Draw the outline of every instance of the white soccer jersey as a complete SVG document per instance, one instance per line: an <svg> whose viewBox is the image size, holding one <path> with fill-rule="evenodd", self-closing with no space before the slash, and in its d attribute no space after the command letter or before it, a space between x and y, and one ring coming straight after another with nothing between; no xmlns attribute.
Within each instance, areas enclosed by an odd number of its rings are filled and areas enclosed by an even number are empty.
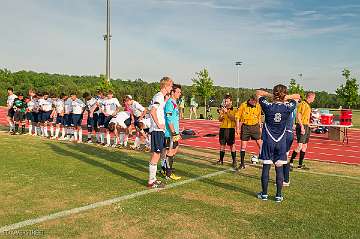
<svg viewBox="0 0 360 239"><path fill-rule="evenodd" d="M115 113L116 112L116 108L120 107L120 104L117 98L112 98L110 99L106 98L103 102L103 110L105 114L111 115Z"/></svg>
<svg viewBox="0 0 360 239"><path fill-rule="evenodd" d="M73 99L69 98L64 102L64 114L68 114L72 113L73 109L72 108L72 100Z"/></svg>
<svg viewBox="0 0 360 239"><path fill-rule="evenodd" d="M40 100L39 98L39 105L41 110L47 112L52 110L52 100L50 98L46 99L41 98Z"/></svg>
<svg viewBox="0 0 360 239"><path fill-rule="evenodd" d="M123 112L118 112L115 117L113 117L110 121L110 123L114 123L119 125L124 128L128 127L125 125L125 121L130 118L130 113L126 111L121 111Z"/></svg>
<svg viewBox="0 0 360 239"><path fill-rule="evenodd" d="M57 114L60 114L64 112L64 100L60 99L57 99L54 103L55 109Z"/></svg>
<svg viewBox="0 0 360 239"><path fill-rule="evenodd" d="M93 113L99 114L102 113L101 110L102 109L104 108L104 100L106 99L101 98L97 98L96 100L99 107L98 106L98 110Z"/></svg>
<svg viewBox="0 0 360 239"><path fill-rule="evenodd" d="M81 114L83 113L83 109L85 106L85 104L79 99L75 99L77 100L72 101L72 108L73 114Z"/></svg>
<svg viewBox="0 0 360 239"><path fill-rule="evenodd" d="M14 101L17 97L17 95L13 94L11 95L9 95L7 100L7 104L8 108L12 108L13 106Z"/></svg>
<svg viewBox="0 0 360 239"><path fill-rule="evenodd" d="M86 101L86 104L87 110L90 110L97 102L98 101L94 98L89 99L91 100Z"/></svg>
<svg viewBox="0 0 360 239"><path fill-rule="evenodd" d="M130 107L130 108L132 112L135 117L140 117L142 113L143 113L145 109L141 104L136 101L133 101L133 103Z"/></svg>
<svg viewBox="0 0 360 239"><path fill-rule="evenodd" d="M151 126L151 118L145 118L140 121L141 122L144 124L144 129L149 129Z"/></svg>
<svg viewBox="0 0 360 239"><path fill-rule="evenodd" d="M164 96L161 92L158 92L153 98L151 102L150 109L155 108L158 120L158 123L161 125L165 125L165 120L164 109L165 105ZM151 118L151 123L150 132L155 131L166 131L163 129L159 129L159 128L152 117Z"/></svg>

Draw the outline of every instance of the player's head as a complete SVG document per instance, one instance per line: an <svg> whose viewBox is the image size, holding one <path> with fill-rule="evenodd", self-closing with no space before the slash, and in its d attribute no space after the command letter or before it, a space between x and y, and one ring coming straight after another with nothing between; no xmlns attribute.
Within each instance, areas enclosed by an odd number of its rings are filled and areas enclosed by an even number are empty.
<svg viewBox="0 0 360 239"><path fill-rule="evenodd" d="M67 97L68 96L64 93L62 93L59 95L59 99L66 99Z"/></svg>
<svg viewBox="0 0 360 239"><path fill-rule="evenodd" d="M116 124L114 122L111 122L110 124L109 122L108 129L111 133L112 132L115 130Z"/></svg>
<svg viewBox="0 0 360 239"><path fill-rule="evenodd" d="M73 91L70 95L72 100L76 100L77 98L77 94L74 92Z"/></svg>
<svg viewBox="0 0 360 239"><path fill-rule="evenodd" d="M13 90L14 91L12 87L9 87L7 90L8 95L9 95L13 94Z"/></svg>
<svg viewBox="0 0 360 239"><path fill-rule="evenodd" d="M37 95L38 98L43 98L44 94L43 96L43 93L39 92Z"/></svg>
<svg viewBox="0 0 360 239"><path fill-rule="evenodd" d="M124 103L129 106L132 105L133 101L133 99L131 95L126 95L124 98Z"/></svg>
<svg viewBox="0 0 360 239"><path fill-rule="evenodd" d="M49 93L48 92L44 92L43 95L44 99L48 99L49 95Z"/></svg>
<svg viewBox="0 0 360 239"><path fill-rule="evenodd" d="M52 99L56 99L57 98L56 95L57 94L51 93L50 94L50 98Z"/></svg>
<svg viewBox="0 0 360 239"><path fill-rule="evenodd" d="M181 96L182 92L181 85L177 84L173 84L172 90L171 93L171 97L175 99L176 100L178 100Z"/></svg>
<svg viewBox="0 0 360 239"><path fill-rule="evenodd" d="M88 101L89 100L91 99L91 96L89 92L85 92L83 95L83 98Z"/></svg>
<svg viewBox="0 0 360 239"><path fill-rule="evenodd" d="M309 104L310 103L314 102L315 98L315 92L309 91L311 92L307 92L306 96L306 100Z"/></svg>
<svg viewBox="0 0 360 239"><path fill-rule="evenodd" d="M109 99L113 98L113 91L111 90L109 90L107 95L107 99L108 97Z"/></svg>
<svg viewBox="0 0 360 239"><path fill-rule="evenodd" d="M145 124L142 122L138 122L137 127L141 130L145 128Z"/></svg>
<svg viewBox="0 0 360 239"><path fill-rule="evenodd" d="M251 106L255 106L257 102L257 98L256 95L252 95L252 97L251 95L248 101L248 102Z"/></svg>
<svg viewBox="0 0 360 239"><path fill-rule="evenodd" d="M166 90L166 93L170 93L172 89L173 84L173 80L170 77L166 76L164 77L160 80L160 89L162 90Z"/></svg>
<svg viewBox="0 0 360 239"><path fill-rule="evenodd" d="M20 100L24 99L23 93L19 92L18 94L17 92L18 99L20 99Z"/></svg>
<svg viewBox="0 0 360 239"><path fill-rule="evenodd" d="M97 91L97 96L100 96L98 97L103 98L104 97L104 93L103 90L99 89Z"/></svg>
<svg viewBox="0 0 360 239"><path fill-rule="evenodd" d="M224 102L226 107L230 108L232 105L232 99L231 95L227 94L226 96L225 94Z"/></svg>
<svg viewBox="0 0 360 239"><path fill-rule="evenodd" d="M34 89L29 89L28 94L30 97L33 97L36 93Z"/></svg>
<svg viewBox="0 0 360 239"><path fill-rule="evenodd" d="M280 85L276 85L273 89L273 97L274 101L284 102L283 101L285 100L285 97L288 93L287 88L285 85L279 84Z"/></svg>

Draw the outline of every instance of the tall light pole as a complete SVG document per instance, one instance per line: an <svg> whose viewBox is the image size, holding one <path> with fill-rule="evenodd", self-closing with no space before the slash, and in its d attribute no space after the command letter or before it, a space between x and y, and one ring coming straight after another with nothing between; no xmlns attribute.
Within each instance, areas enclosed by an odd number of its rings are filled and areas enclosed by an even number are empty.
<svg viewBox="0 0 360 239"><path fill-rule="evenodd" d="M237 107L239 107L239 87L240 83L239 79L240 71L240 66L244 63L240 61L236 61L238 62L235 62L235 64L237 67Z"/></svg>
<svg viewBox="0 0 360 239"><path fill-rule="evenodd" d="M107 0L107 16L106 31L106 35L104 35L104 39L106 42L106 81L109 82L110 82L110 72L111 54L111 46L110 42L112 35L111 37L110 19L110 0Z"/></svg>

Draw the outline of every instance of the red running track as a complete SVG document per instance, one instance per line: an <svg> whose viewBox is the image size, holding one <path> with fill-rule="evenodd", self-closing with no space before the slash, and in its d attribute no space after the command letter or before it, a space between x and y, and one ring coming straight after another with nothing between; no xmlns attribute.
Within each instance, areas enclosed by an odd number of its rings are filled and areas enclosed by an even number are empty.
<svg viewBox="0 0 360 239"><path fill-rule="evenodd" d="M326 134L322 135L312 134L311 137L305 159L337 163L360 165L360 130L348 130L349 140L349 144L342 144L342 142L333 141L328 139ZM198 148L213 149L218 150L219 146L218 140L219 122L215 121L201 120L182 120L180 126L181 130L186 129L192 129L196 132L198 137L181 140L181 144L189 147ZM6 110L4 107L0 107L0 125L6 125ZM251 140L248 145L247 151L251 153L259 153L256 144ZM240 141L238 135L236 140L237 150L240 150ZM207 134L216 134L216 137L203 137ZM86 125L86 113L83 121L83 125ZM293 147L297 146L295 141L294 141ZM84 134L86 134L85 130Z"/></svg>
<svg viewBox="0 0 360 239"><path fill-rule="evenodd" d="M353 130L348 130L349 140L349 144L342 144L342 142L334 141L328 139L326 134L312 134L310 140L305 158L311 160L323 161L327 162L360 165L360 130ZM201 120L183 120L181 123L181 129L193 129L199 137L182 140L182 145L199 148L215 149L219 148L218 138L219 122L215 121ZM248 145L247 151L253 153L258 153L257 145L251 140ZM240 143L239 136L237 136L236 143L237 150L240 150ZM207 134L216 134L216 137L202 137ZM296 139L293 144L293 148L296 147Z"/></svg>

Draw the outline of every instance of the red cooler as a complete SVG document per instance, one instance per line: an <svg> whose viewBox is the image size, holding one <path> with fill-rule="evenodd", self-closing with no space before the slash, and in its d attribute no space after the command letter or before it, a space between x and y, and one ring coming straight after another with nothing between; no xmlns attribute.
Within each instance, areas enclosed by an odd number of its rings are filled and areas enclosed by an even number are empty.
<svg viewBox="0 0 360 239"><path fill-rule="evenodd" d="M352 123L352 110L350 109L342 109L340 113L340 125L351 125Z"/></svg>
<svg viewBox="0 0 360 239"><path fill-rule="evenodd" d="M326 125L331 125L333 121L333 114L322 114L320 120L321 124Z"/></svg>

